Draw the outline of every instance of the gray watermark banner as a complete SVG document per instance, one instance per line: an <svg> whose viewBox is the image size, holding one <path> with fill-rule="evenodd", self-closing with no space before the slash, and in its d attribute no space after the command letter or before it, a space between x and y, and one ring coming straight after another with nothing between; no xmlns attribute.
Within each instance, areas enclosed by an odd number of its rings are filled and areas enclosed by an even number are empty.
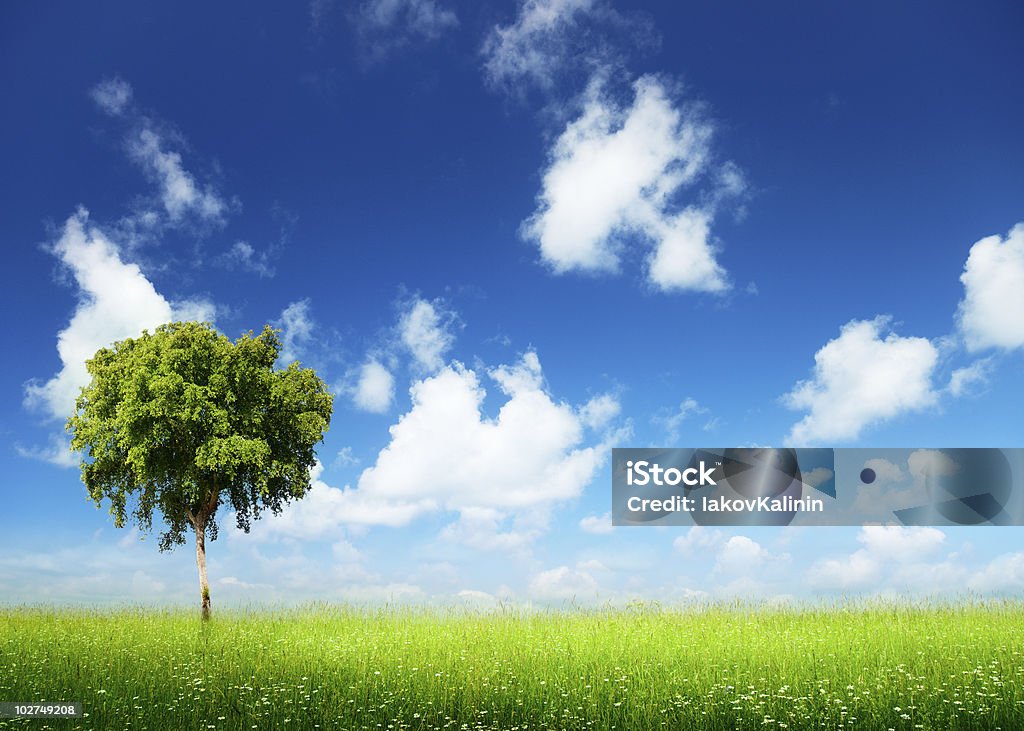
<svg viewBox="0 0 1024 731"><path fill-rule="evenodd" d="M616 526L673 525L814 525L855 526L875 524L918 526L987 525L1024 525L1024 448L843 448L615 448L612 457L612 520Z"/></svg>
<svg viewBox="0 0 1024 731"><path fill-rule="evenodd" d="M30 702L0 702L0 718L78 718L83 716L81 702L64 702L58 703L34 701Z"/></svg>

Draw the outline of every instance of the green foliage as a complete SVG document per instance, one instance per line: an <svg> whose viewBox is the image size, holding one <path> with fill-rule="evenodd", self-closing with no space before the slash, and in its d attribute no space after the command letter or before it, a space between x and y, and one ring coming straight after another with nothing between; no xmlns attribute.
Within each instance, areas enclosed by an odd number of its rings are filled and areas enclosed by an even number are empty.
<svg viewBox="0 0 1024 731"><path fill-rule="evenodd" d="M276 332L267 326L257 337L250 332L233 342L206 323L170 323L99 351L86 363L92 382L83 389L66 427L72 433L71 448L82 452L81 472L89 494L98 506L107 498L116 525L121 528L128 521L130 501L134 500L131 516L142 530L151 530L154 511L160 512L167 527L160 539L161 551L184 542L184 533L190 527L215 539L217 506L227 502L236 513L238 527L246 531L264 509L277 514L290 499L303 497L309 487L309 470L315 460L315 447L330 424L333 397L315 372L293 363L283 370L273 369L281 344Z"/></svg>
<svg viewBox="0 0 1024 731"><path fill-rule="evenodd" d="M702 605L690 609L531 613L322 607L289 611L226 611L201 627L191 612L0 609L0 698L24 701L82 700L87 716L50 725L62 729L297 729L522 729L690 729L697 731L828 729L1020 729L1024 699L1024 605L1011 603L925 607L825 607L788 610L776 607ZM44 720L0 720L0 728L42 729Z"/></svg>

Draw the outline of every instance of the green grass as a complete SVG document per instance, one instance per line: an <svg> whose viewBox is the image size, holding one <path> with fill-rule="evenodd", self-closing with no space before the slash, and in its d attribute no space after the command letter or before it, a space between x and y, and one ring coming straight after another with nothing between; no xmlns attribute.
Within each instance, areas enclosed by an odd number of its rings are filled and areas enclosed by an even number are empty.
<svg viewBox="0 0 1024 731"><path fill-rule="evenodd" d="M1024 712L1024 605L1004 603L921 608L844 606L794 609L734 605L671 610L650 607L625 610L473 613L407 609L367 610L327 607L267 612L219 612L204 626L196 612L141 610L103 612L32 608L0 609L0 701L83 701L87 717L69 720L0 719L0 728L111 729L612 729L856 728L879 729L1020 728Z"/></svg>

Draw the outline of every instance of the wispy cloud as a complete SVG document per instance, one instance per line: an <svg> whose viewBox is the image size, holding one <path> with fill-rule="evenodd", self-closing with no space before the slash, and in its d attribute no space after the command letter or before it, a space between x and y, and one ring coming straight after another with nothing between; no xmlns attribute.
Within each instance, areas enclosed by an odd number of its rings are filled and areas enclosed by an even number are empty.
<svg viewBox="0 0 1024 731"><path fill-rule="evenodd" d="M150 229L160 225L181 226L191 222L206 225L221 225L235 204L226 198L210 183L202 183L185 167L179 147L182 141L179 135L167 134L165 127L141 111L135 103L132 86L119 76L101 81L89 93L99 109L109 116L118 120L128 128L124 144L129 157L157 187L156 204L160 207L156 210L143 208L127 220L132 227Z"/></svg>
<svg viewBox="0 0 1024 731"><path fill-rule="evenodd" d="M275 324L281 329L281 338L282 346L279 356L279 361L286 365L296 360L300 360L305 348L313 338L315 324L311 312L311 304L309 299L303 299L289 304L283 311Z"/></svg>
<svg viewBox="0 0 1024 731"><path fill-rule="evenodd" d="M555 92L561 80L575 76L589 77L598 72L606 73L610 68L619 68L630 54L630 49L651 47L656 44L657 35L651 26L636 16L626 17L614 9L611 3L604 0L521 0L515 20L505 25L496 25L486 36L481 49L485 81L490 87L523 98L532 88L547 93Z"/></svg>
<svg viewBox="0 0 1024 731"><path fill-rule="evenodd" d="M270 253L266 251L258 252L252 245L245 241L236 241L227 252L218 257L218 262L229 269L236 269L253 273L262 278L274 277L276 271L274 266L270 264Z"/></svg>
<svg viewBox="0 0 1024 731"><path fill-rule="evenodd" d="M102 81L91 90L90 95L99 108L108 115L115 116L121 116L128 108L132 99L132 87L122 78L116 76Z"/></svg>
<svg viewBox="0 0 1024 731"><path fill-rule="evenodd" d="M435 41L448 31L458 26L459 22L455 12L437 0L368 0L359 5L350 16L367 59L372 62L379 61L398 49L414 44Z"/></svg>

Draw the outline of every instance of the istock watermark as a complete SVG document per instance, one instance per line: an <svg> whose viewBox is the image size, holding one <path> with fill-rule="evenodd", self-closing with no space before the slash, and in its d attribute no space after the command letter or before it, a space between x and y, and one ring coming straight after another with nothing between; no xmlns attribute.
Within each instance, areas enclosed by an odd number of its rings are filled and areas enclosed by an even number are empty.
<svg viewBox="0 0 1024 731"><path fill-rule="evenodd" d="M616 448L612 458L612 516L614 525L856 525L879 524L910 525L1024 525L1024 448L898 448L876 449L770 448Z"/></svg>

